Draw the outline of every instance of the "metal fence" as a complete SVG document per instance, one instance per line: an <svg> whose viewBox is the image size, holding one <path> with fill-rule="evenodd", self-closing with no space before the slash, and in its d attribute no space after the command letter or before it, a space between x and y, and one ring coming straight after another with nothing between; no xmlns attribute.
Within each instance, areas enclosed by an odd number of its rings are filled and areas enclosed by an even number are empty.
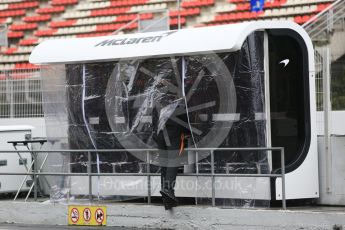
<svg viewBox="0 0 345 230"><path fill-rule="evenodd" d="M315 50L315 71L316 69L315 78L315 85L316 103L316 107L317 111L322 111L323 109L323 58L321 50Z"/></svg>
<svg viewBox="0 0 345 230"><path fill-rule="evenodd" d="M39 69L18 69L16 70L0 70L0 118L12 118L35 117L43 117L42 100L41 78Z"/></svg>
<svg viewBox="0 0 345 230"><path fill-rule="evenodd" d="M33 169L29 168L29 172L25 173L5 172L0 172L0 175L21 175L32 176L33 180L33 183L29 191L28 197L33 188L34 190L34 199L37 200L38 187L37 182L40 176L87 176L89 188L88 195L91 203L93 199L92 190L92 178L97 176L140 176L147 177L147 189L148 191L147 198L149 205L151 202L151 176L157 176L160 174L150 172L151 153L159 151L158 149L113 149L111 150L61 150L31 151L27 150L9 151L0 151L0 153L17 153L17 154L30 152L33 156ZM198 158L198 152L210 152L211 160L211 173L199 173L198 170L194 173L187 173L177 175L179 176L188 176L207 177L211 177L212 183L212 206L215 206L216 193L215 178L218 177L258 177L281 178L282 186L282 208L286 211L285 168L285 156L283 147L271 147L269 148L263 147L251 148L186 148L185 151L195 152L197 160ZM280 152L281 160L281 173L276 173L264 174L260 173L256 174L223 174L215 173L214 160L215 153L222 151L237 151L241 152L246 151L263 151ZM92 164L91 159L92 153L123 152L123 151L136 152L146 154L147 163L146 173L92 173L91 168ZM37 157L38 153L46 153L45 159L50 154L65 153L69 154L74 153L88 153L87 173L65 173L41 172L43 164L38 167L37 162Z"/></svg>
<svg viewBox="0 0 345 230"><path fill-rule="evenodd" d="M331 118L330 114L332 110L331 83L331 55L330 50L327 46L323 48L319 48L315 49L315 85L316 103L317 115L316 113L317 123L317 127L320 133L324 133L326 129L328 130Z"/></svg>

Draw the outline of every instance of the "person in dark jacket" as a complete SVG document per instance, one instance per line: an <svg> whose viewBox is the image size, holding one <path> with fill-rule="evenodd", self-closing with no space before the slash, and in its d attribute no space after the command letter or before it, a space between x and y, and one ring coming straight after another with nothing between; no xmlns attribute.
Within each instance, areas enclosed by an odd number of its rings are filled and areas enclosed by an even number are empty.
<svg viewBox="0 0 345 230"><path fill-rule="evenodd" d="M178 202L177 198L175 196L175 192L174 188L179 167L177 162L177 158L182 155L184 150L185 144L185 138L186 132L184 127L173 122L168 120L165 126L165 130L160 131L157 136L157 146L165 160L166 165L161 167L161 190L160 192L166 209L177 206Z"/></svg>
<svg viewBox="0 0 345 230"><path fill-rule="evenodd" d="M172 84L166 79L160 81L157 88L156 103L153 113L152 120L154 127L155 137L160 156L162 158L161 175L161 193L164 206L166 210L170 209L178 205L178 201L175 195L175 183L179 167L178 163L178 159L183 153L185 145L185 138L188 133L188 124L184 100L180 95L172 90L166 89Z"/></svg>

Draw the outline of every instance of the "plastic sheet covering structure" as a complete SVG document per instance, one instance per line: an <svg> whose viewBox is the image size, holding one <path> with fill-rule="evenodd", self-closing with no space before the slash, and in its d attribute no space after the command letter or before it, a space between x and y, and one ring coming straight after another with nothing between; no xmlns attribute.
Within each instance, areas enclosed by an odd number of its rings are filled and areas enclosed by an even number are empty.
<svg viewBox="0 0 345 230"><path fill-rule="evenodd" d="M166 143L175 143L179 137L173 130L177 128L188 134L185 142L187 147L195 148L212 147L267 147L265 105L263 33L258 32L248 37L240 51L229 53L214 53L179 56L146 58L106 62L51 65L43 70L45 110L48 139L56 143L56 148L83 149L123 149L123 152L99 153L92 154L92 172L111 173L136 173L147 172L147 159L150 164L150 172L160 172L161 166L179 167L179 173L211 173L211 161L210 152L185 152L181 154L174 148L164 151L152 152L148 158L146 152L134 152L129 149L157 148L158 139L163 137ZM270 197L270 179L256 178L220 178L216 179L216 204L224 206L241 206L250 207L269 204L261 197ZM269 173L267 151L249 151L245 152L215 151L214 166L216 173ZM100 199L108 198L120 200L147 196L147 178L138 176L128 177L93 177L93 194ZM196 203L203 204L211 201L210 177L189 177L178 177L176 187L177 197L193 197ZM67 194L78 197L87 196L87 178L77 177L54 178L54 194ZM87 172L87 152L61 156L60 160L53 163L60 166L62 171ZM159 176L152 178L152 196L159 195L160 185Z"/></svg>

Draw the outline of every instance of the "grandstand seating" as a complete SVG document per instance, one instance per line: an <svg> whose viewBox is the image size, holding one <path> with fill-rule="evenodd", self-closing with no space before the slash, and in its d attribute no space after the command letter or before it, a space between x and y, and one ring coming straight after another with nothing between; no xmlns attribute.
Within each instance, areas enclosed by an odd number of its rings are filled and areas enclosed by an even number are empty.
<svg viewBox="0 0 345 230"><path fill-rule="evenodd" d="M176 0L0 0L0 24L8 24L9 47L2 47L0 57L0 70L20 68L37 68L28 63L28 57L34 46L47 39L99 36L107 35L139 17L143 20L150 19L169 11L171 29L177 28L179 11L178 13ZM291 20L297 23L302 24L331 4L335 0L266 0L264 10L260 12L250 12L249 0L182 0L180 14L183 27L211 26L253 20ZM138 27L138 23L133 23L122 31L126 33L134 33Z"/></svg>

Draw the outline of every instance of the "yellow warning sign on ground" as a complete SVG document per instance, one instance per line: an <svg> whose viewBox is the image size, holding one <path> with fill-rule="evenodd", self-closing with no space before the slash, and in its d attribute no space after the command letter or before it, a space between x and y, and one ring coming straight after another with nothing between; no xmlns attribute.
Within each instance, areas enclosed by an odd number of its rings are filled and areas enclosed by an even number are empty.
<svg viewBox="0 0 345 230"><path fill-rule="evenodd" d="M68 208L68 225L92 226L95 226L106 225L106 207L104 206L89 206L73 205L69 205Z"/></svg>

